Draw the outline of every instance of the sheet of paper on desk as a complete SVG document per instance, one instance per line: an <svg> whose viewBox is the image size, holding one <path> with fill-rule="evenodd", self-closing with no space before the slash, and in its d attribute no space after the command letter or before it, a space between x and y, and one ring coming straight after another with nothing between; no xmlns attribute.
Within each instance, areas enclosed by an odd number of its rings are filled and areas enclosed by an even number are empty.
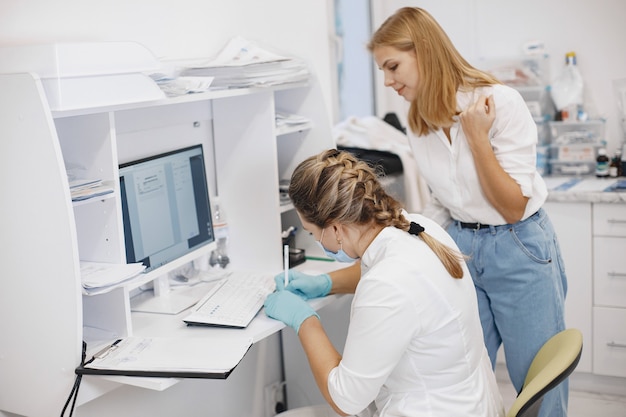
<svg viewBox="0 0 626 417"><path fill-rule="evenodd" d="M164 337L130 337L121 340L108 353L84 366L88 368L105 370L134 371L143 371L173 373L214 373L229 372L240 362L252 344L250 338L238 337L221 338L217 340L209 337L196 338Z"/></svg>
<svg viewBox="0 0 626 417"><path fill-rule="evenodd" d="M90 293L94 293L100 289L106 289L129 279L139 274L145 269L145 265L138 263L122 264L81 261L80 264L82 287Z"/></svg>

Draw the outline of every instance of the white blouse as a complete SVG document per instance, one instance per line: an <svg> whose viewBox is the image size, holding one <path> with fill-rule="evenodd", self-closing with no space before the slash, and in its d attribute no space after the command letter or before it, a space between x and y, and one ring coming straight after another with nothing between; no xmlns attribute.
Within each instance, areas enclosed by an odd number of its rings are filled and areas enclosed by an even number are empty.
<svg viewBox="0 0 626 417"><path fill-rule="evenodd" d="M483 194L476 171L475 164L458 116L450 130L451 144L442 130L435 131L419 137L409 132L409 141L420 173L432 191L433 200L423 213L444 226L449 218L466 222L477 222L485 224L500 225L508 222L492 207ZM547 196L547 188L536 168L537 127L523 99L517 90L504 85L495 85L479 88L471 92L457 92L457 100L459 111L464 110L482 95L488 96L493 94L496 113L496 117L489 134L491 143L496 157L504 170L519 184L522 194L529 198L522 220L534 214L543 204Z"/></svg>
<svg viewBox="0 0 626 417"><path fill-rule="evenodd" d="M464 265L464 279L452 279L434 253L420 238L393 227L384 228L367 249L362 259L362 277L356 289L351 308L351 318L342 359L339 365L331 371L327 384L334 403L347 414L358 414L375 400L376 416L473 416L488 417L504 415L504 408L484 343L475 292L470 274ZM433 221L420 215L409 215L411 219L425 227L427 233L455 249L455 244L447 233Z"/></svg>

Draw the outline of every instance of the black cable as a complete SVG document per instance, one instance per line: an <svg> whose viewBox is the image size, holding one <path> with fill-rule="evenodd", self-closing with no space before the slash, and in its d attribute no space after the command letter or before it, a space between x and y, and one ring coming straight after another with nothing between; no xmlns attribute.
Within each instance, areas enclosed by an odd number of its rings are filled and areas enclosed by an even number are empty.
<svg viewBox="0 0 626 417"><path fill-rule="evenodd" d="M74 384L67 400L63 408L61 413L61 417L64 416L68 406L71 401L73 406L71 406L70 413L68 417L72 416L74 411L79 389L81 382L82 378L82 374L77 373ZM86 349L87 345L83 340L82 346L82 350L81 367L84 366L86 357Z"/></svg>

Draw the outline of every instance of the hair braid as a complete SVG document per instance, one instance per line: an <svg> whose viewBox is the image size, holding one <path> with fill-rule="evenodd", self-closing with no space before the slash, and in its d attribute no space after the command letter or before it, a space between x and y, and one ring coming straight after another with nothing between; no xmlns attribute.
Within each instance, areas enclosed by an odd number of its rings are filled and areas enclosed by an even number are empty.
<svg viewBox="0 0 626 417"><path fill-rule="evenodd" d="M347 152L329 149L300 163L293 173L289 188L289 195L297 211L308 221L323 229L333 222L362 225L372 222L384 227L391 226L408 232L411 224L402 213L402 207L399 202L386 193L378 179L376 171L369 165ZM444 245L423 231L417 235L434 251L453 278L462 278L463 271L460 261L464 259L463 255Z"/></svg>

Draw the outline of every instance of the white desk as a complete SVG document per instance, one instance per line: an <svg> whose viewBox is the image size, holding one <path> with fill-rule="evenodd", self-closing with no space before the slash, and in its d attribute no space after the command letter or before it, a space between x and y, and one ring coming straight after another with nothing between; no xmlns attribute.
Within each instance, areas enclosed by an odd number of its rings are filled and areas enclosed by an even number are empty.
<svg viewBox="0 0 626 417"><path fill-rule="evenodd" d="M139 330L133 335L147 337L192 338L204 337L212 339L218 342L235 337L239 339L250 340L255 344L286 327L282 322L267 317L263 308L245 329L237 329L206 326L187 326L182 319L189 314L189 308L178 314L174 315L139 312L132 312L133 327ZM113 382L161 391L166 389L181 381L181 378L153 378L94 375L86 375L85 378L101 378ZM295 268L305 272L318 273L331 271L345 266L337 262L308 261ZM314 309L318 310L330 304L343 295L332 295L327 297L310 300L309 303ZM197 284L183 290L193 292L199 298L211 287L212 282ZM88 347L87 359L112 341L100 343L95 343Z"/></svg>

